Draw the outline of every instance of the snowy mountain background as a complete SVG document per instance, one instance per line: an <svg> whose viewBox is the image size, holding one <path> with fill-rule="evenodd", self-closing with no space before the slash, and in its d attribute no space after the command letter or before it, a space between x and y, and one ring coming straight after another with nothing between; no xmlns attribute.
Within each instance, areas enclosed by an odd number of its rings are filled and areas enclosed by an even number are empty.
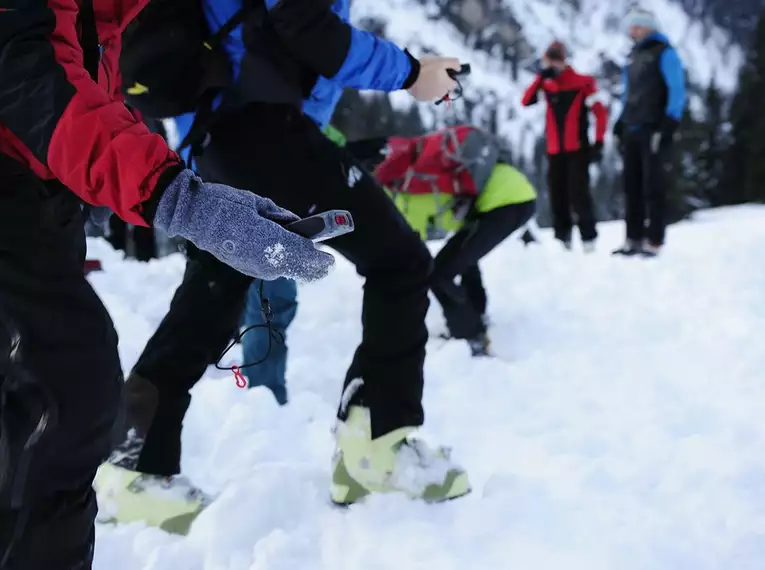
<svg viewBox="0 0 765 570"><path fill-rule="evenodd" d="M416 54L433 53L456 56L472 65L473 74L464 81L464 97L451 106L414 105L405 92L390 96L347 93L333 121L352 139L398 133L414 134L457 121L467 121L493 131L507 143L516 162L540 188L544 188L544 105L522 109L520 102L523 91L533 80L537 59L551 41L560 39L568 46L575 69L596 75L614 123L620 112L620 68L630 48L623 17L635 2L626 0L353 0L352 12L355 23L389 38ZM757 11L752 2L707 0L644 0L640 5L656 12L662 30L677 48L688 73L691 117L702 121L706 112L705 93L712 84L726 101L733 95L743 57L740 42ZM621 160L610 144L602 168L593 167L595 194L605 220L619 215L617 179ZM726 12L724 7L737 6Z"/></svg>

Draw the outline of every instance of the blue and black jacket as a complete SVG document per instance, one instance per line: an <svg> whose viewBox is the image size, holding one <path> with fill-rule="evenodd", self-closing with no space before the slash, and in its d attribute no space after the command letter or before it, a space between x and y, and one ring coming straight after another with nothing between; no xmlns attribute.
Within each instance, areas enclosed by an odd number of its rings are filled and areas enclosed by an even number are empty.
<svg viewBox="0 0 765 570"><path fill-rule="evenodd" d="M350 0L265 0L266 18L249 18L226 38L223 45L230 58L240 100L287 103L295 103L322 128L328 123L345 87L389 92L411 87L419 72L419 63L395 44L350 24ZM212 32L216 31L241 9L244 0L203 0L205 13ZM193 115L176 119L181 140L193 121Z"/></svg>
<svg viewBox="0 0 765 570"><path fill-rule="evenodd" d="M686 103L686 83L684 69L676 50L671 46L667 37L660 33L655 32L635 44L627 64L623 68L624 91L622 95L623 112L621 118L624 125L631 128L639 128L644 126L652 128L659 127L667 118L678 123L682 117Z"/></svg>

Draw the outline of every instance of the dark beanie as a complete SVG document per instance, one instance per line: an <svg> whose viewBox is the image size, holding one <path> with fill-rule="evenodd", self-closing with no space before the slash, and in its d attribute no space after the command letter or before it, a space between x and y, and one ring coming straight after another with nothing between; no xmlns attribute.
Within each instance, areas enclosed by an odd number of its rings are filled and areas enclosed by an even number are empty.
<svg viewBox="0 0 765 570"><path fill-rule="evenodd" d="M558 41L553 41L548 47L545 54L550 60L562 61L566 59L567 55L566 47L562 42Z"/></svg>

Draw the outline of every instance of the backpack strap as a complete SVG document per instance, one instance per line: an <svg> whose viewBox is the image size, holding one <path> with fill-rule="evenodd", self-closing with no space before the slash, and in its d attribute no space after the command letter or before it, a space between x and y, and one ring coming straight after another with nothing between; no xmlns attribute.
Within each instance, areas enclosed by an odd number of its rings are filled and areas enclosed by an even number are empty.
<svg viewBox="0 0 765 570"><path fill-rule="evenodd" d="M101 48L98 37L94 13L93 0L81 0L80 8L78 12L78 19L80 27L80 44L83 54L83 65L93 80L97 82L98 78L98 69L101 57Z"/></svg>
<svg viewBox="0 0 765 570"><path fill-rule="evenodd" d="M217 115L217 110L214 103L220 93L219 89L209 89L201 95L193 123L189 131L178 147L177 152L190 148L190 163L196 155L201 155L210 128ZM245 0L244 6L239 10L203 43L204 48L212 50L220 46L227 37L253 13L257 11L266 12L266 6L264 0Z"/></svg>
<svg viewBox="0 0 765 570"><path fill-rule="evenodd" d="M241 8L214 33L203 43L204 47L211 50L218 46L240 25L246 20L249 15L258 9L262 9L265 13L265 2L257 0L250 0L245 2L244 6Z"/></svg>

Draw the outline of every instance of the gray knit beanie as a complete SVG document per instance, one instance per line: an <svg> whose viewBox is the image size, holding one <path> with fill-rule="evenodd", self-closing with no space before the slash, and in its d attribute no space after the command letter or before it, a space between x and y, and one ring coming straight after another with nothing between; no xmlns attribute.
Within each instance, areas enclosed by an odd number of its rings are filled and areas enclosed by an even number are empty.
<svg viewBox="0 0 765 570"><path fill-rule="evenodd" d="M640 8L632 8L627 15L625 21L627 28L634 26L640 26L654 30L658 30L658 22L654 13L648 10Z"/></svg>

